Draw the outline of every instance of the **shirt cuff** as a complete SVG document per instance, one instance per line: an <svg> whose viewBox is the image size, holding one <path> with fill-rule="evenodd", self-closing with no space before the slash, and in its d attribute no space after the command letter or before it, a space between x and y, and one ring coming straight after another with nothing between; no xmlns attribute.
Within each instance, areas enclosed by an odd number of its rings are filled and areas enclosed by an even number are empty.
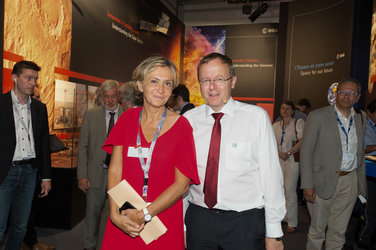
<svg viewBox="0 0 376 250"><path fill-rule="evenodd" d="M42 181L51 181L51 179L42 179Z"/></svg>
<svg viewBox="0 0 376 250"><path fill-rule="evenodd" d="M281 223L266 223L266 237L274 238L283 236L283 233Z"/></svg>

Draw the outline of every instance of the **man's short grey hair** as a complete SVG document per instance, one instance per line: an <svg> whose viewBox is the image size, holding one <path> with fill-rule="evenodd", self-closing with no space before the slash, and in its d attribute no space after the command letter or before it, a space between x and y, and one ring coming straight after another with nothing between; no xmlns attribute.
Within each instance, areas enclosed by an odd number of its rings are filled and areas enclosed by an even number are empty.
<svg viewBox="0 0 376 250"><path fill-rule="evenodd" d="M133 81L129 81L120 86L120 91L121 101L124 102L128 101L132 103L134 106L138 106L136 104L136 95L135 90L136 92L135 86L135 82Z"/></svg>
<svg viewBox="0 0 376 250"><path fill-rule="evenodd" d="M339 81L337 88L338 90L342 84L349 82L355 83L357 85L358 89L358 93L361 93L361 85L359 81L357 79L349 77L346 77Z"/></svg>
<svg viewBox="0 0 376 250"><path fill-rule="evenodd" d="M120 94L120 90L118 81L109 79L107 80L105 80L100 86L101 92L102 94L106 91L110 90L114 88L117 88L117 92L118 96Z"/></svg>

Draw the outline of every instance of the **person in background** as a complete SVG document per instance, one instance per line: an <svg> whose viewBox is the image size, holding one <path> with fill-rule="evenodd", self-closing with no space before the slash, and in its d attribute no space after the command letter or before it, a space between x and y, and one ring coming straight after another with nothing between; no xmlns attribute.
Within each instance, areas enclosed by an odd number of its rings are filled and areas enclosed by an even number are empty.
<svg viewBox="0 0 376 250"><path fill-rule="evenodd" d="M37 178L41 180L41 190L38 197L43 197L47 196L51 188L51 165L50 150L49 129L47 111L46 105L32 98L31 97L37 81L40 68L37 64L31 61L19 61L14 65L11 76L14 83L14 87L11 91L0 95L0 137L3 141L0 145L0 243L3 240L9 218L8 236L6 241L5 250L12 250L21 249L22 243L26 233L28 219L30 214Z"/></svg>
<svg viewBox="0 0 376 250"><path fill-rule="evenodd" d="M307 114L309 113L311 108L311 104L309 100L305 98L301 98L303 99L300 99L296 105L296 109L301 112L305 114L305 115L309 115Z"/></svg>
<svg viewBox="0 0 376 250"><path fill-rule="evenodd" d="M297 120L293 118L295 110L294 102L286 101L281 104L280 114L283 120L274 123L273 126L277 141L279 158L283 173L284 179L284 187L287 211L286 218L288 226L286 231L290 233L295 232L298 223L298 205L296 188L299 176L299 162L296 162L294 158L294 154L299 152L302 141L304 124L303 118Z"/></svg>
<svg viewBox="0 0 376 250"><path fill-rule="evenodd" d="M189 91L187 87L183 84L179 84L173 91L172 93L172 97L175 98L174 103L175 104L173 108L175 111L179 111L179 114L182 115L187 111L191 109L195 108L194 104L190 103L189 95Z"/></svg>
<svg viewBox="0 0 376 250"><path fill-rule="evenodd" d="M187 246L189 250L206 249L242 250L249 249L272 250L283 249L281 222L285 214L285 201L283 189L283 178L278 156L276 141L267 111L259 107L234 101L231 96L231 91L235 86L237 78L230 57L217 53L211 53L202 58L198 65L197 75L202 95L206 103L183 114L191 124L195 141L199 175L201 184L191 186L188 198L189 205L185 215Z"/></svg>
<svg viewBox="0 0 376 250"><path fill-rule="evenodd" d="M303 140L300 155L301 187L310 210L311 222L308 234L307 250L321 250L325 240L325 249L341 249L345 243L345 233L358 193L366 198L366 185L364 151L364 143L365 120L362 113L356 113L353 106L359 99L361 87L357 79L345 78L340 81L335 96L335 104L310 112L305 127Z"/></svg>
<svg viewBox="0 0 376 250"><path fill-rule="evenodd" d="M294 118L296 120L302 119L305 122L307 118L307 115L301 111L298 110L296 105L294 113L292 118ZM275 120L275 122L281 121L282 119L281 115L279 115Z"/></svg>
<svg viewBox="0 0 376 250"><path fill-rule="evenodd" d="M358 244L367 249L376 249L375 232L376 234L376 168L376 164L367 164L367 177L366 177L368 192L366 207L366 223L364 227L360 232ZM370 156L376 156L376 99L375 99L369 103L366 110L367 116L367 125L365 133L364 143L365 149L365 155Z"/></svg>
<svg viewBox="0 0 376 250"><path fill-rule="evenodd" d="M103 104L87 111L83 120L78 147L78 161L77 176L79 189L86 194L86 213L84 231L84 245L85 249L93 249L100 248L100 243L103 236L98 233L103 231L100 226L101 215L107 219L109 212L108 206L105 206L107 195L107 182L108 168L111 156L102 150L102 146L112 128L123 112L123 108L119 104L119 94L120 94L118 82L114 80L106 80L100 86L100 95Z"/></svg>
<svg viewBox="0 0 376 250"><path fill-rule="evenodd" d="M38 241L37 237L37 233L34 227L35 221L37 214L38 202L40 198L39 195L41 190L40 187L40 180L37 180L37 183L35 188L34 197L32 202L32 206L27 226L27 231L25 235L25 237L23 241L23 250L54 250L55 248L54 246L50 246ZM35 87L33 93L32 97L36 100L41 101L41 95L39 87Z"/></svg>
<svg viewBox="0 0 376 250"><path fill-rule="evenodd" d="M177 78L176 68L171 60L163 57L156 56L147 58L137 66L133 73L133 79L137 84L137 89L143 93L143 107L131 109L124 113L110 134L103 147L106 151L112 155L108 178L108 189L112 188L125 179L142 198L147 202L147 206L140 210L128 209L119 212L119 208L110 197L110 217L108 221L102 247L102 250L113 249L127 249L184 250L183 223L183 203L181 197L188 189L190 182L199 183L192 129L186 119L167 109L165 105L171 96L173 88L177 85ZM149 222L156 215L168 229L166 233L147 245L143 241L139 236L144 227L145 223ZM145 151L150 153L143 155Z"/></svg>
<svg viewBox="0 0 376 250"><path fill-rule="evenodd" d="M141 102L139 101L138 100L136 93L135 85L133 81L129 81L120 86L120 103L124 110L125 111L131 108L137 107L138 106L142 106L142 100Z"/></svg>

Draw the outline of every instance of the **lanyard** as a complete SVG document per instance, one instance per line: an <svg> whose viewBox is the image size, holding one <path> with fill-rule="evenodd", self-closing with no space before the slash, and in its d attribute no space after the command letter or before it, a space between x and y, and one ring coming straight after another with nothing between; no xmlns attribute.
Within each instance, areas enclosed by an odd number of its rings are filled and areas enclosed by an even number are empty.
<svg viewBox="0 0 376 250"><path fill-rule="evenodd" d="M143 197L145 201L147 197L148 185L148 175L150 168L151 160L153 151L159 134L161 130L167 114L167 110L165 107L165 109L162 116L160 121L153 138L149 149L148 156L146 160L146 165L143 157L141 143L140 133L141 127L141 121L143 109L141 111L139 117L139 122L137 138L137 149L140 162L141 165L144 173Z"/></svg>
<svg viewBox="0 0 376 250"><path fill-rule="evenodd" d="M282 135L280 144L282 147L283 141L284 143L284 138L286 130L286 128L284 126L284 122L282 121L281 120L282 124Z"/></svg>
<svg viewBox="0 0 376 250"><path fill-rule="evenodd" d="M347 133L344 127L344 126L339 118L339 117L336 110L335 111L337 122L340 126L346 137L346 143L348 148L348 136L352 126L353 120L353 116L351 116L348 129Z"/></svg>

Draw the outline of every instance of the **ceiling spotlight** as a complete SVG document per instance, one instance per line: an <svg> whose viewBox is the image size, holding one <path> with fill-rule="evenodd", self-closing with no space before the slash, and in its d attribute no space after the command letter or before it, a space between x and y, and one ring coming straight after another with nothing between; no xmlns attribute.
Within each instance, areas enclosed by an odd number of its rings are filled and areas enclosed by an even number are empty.
<svg viewBox="0 0 376 250"><path fill-rule="evenodd" d="M261 15L266 12L269 6L267 3L264 3L260 5L248 18L253 22Z"/></svg>
<svg viewBox="0 0 376 250"><path fill-rule="evenodd" d="M251 14L252 10L252 6L247 4L248 5L244 5L242 9L242 13L247 15Z"/></svg>

